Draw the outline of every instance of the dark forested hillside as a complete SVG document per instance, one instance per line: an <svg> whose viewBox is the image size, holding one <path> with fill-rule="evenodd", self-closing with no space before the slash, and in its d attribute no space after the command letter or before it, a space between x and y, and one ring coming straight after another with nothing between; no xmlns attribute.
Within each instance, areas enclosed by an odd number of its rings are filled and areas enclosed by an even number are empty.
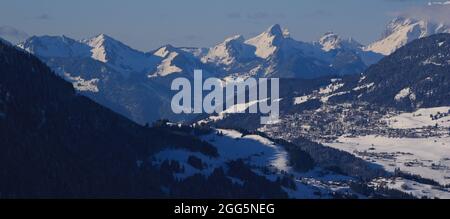
<svg viewBox="0 0 450 219"><path fill-rule="evenodd" d="M154 197L159 195L159 177L150 169L138 168L137 161L148 159L151 154L164 146L181 146L201 149L209 146L191 137L178 135L154 128L142 127L74 92L71 84L66 82L51 72L49 68L40 62L37 58L19 51L8 45L0 43L0 197ZM212 147L211 151L210 156L216 156Z"/></svg>
<svg viewBox="0 0 450 219"><path fill-rule="evenodd" d="M370 89L364 90L360 97L361 100L365 100L373 103L397 107L401 109L413 109L421 107L428 107L445 106L450 105L450 34L436 34L422 39L416 40L398 50L391 55L383 59L378 63L372 66L366 71L365 76L360 82L360 86L370 86Z"/></svg>

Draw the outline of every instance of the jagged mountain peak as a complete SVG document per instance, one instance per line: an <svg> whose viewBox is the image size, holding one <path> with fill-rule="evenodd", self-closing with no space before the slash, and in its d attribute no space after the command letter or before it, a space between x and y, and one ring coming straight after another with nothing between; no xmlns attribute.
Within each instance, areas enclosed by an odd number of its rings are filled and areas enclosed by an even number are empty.
<svg viewBox="0 0 450 219"><path fill-rule="evenodd" d="M148 73L148 78L152 78L165 77L171 75L175 73L185 73L188 75L193 74L194 69L205 69L200 60L190 52L182 48L175 47L169 44L168 44L150 53L158 59L155 69L157 70Z"/></svg>
<svg viewBox="0 0 450 219"><path fill-rule="evenodd" d="M323 50L328 51L338 48L338 47L341 42L341 41L340 37L336 34L332 32L326 32L319 40L319 42L322 47Z"/></svg>
<svg viewBox="0 0 450 219"><path fill-rule="evenodd" d="M330 38L339 38L338 34L335 33L331 31L324 33L321 38L321 39Z"/></svg>
<svg viewBox="0 0 450 219"><path fill-rule="evenodd" d="M333 32L327 32L320 38L318 43L322 46L322 50L327 51L327 52L332 50L339 49L358 49L362 47L362 45L357 41L352 38L343 39L337 34Z"/></svg>
<svg viewBox="0 0 450 219"><path fill-rule="evenodd" d="M245 44L245 38L241 35L236 35L225 39L225 41L211 48L207 54L202 58L202 62L207 63L212 63L216 65L221 65L230 66L236 64L240 64L237 62L247 59L252 59L256 58L255 55L255 51L254 47L249 45Z"/></svg>
<svg viewBox="0 0 450 219"><path fill-rule="evenodd" d="M114 42L120 43L123 44L118 40L117 40L110 36L106 34L102 33L99 34L91 38L84 40L83 41L87 43L92 43L97 42L97 43Z"/></svg>
<svg viewBox="0 0 450 219"><path fill-rule="evenodd" d="M115 68L127 72L141 72L146 70L151 67L153 62L149 56L143 52L137 50L130 47L108 35L102 33L92 38L81 41L91 47L91 57L96 60L105 63L112 65Z"/></svg>
<svg viewBox="0 0 450 219"><path fill-rule="evenodd" d="M283 35L283 31L280 25L279 24L275 24L271 26L264 32L274 36L281 36Z"/></svg>
<svg viewBox="0 0 450 219"><path fill-rule="evenodd" d="M215 65L227 66L227 69L233 68L229 66L242 64L241 61L246 62L251 59L256 60L259 58L267 58L274 53L280 43L279 42L288 34L287 31L283 31L280 25L276 24L270 27L256 37L247 40L241 35L235 35L225 39L224 41L209 49L208 53L201 58L202 62L207 63L212 63Z"/></svg>
<svg viewBox="0 0 450 219"><path fill-rule="evenodd" d="M102 33L88 39L81 40L81 42L88 45L93 48L98 48L102 47L107 48L111 52L113 52L113 50L125 50L132 51L138 53L142 53L143 55L143 52L136 50L116 39L106 34Z"/></svg>
<svg viewBox="0 0 450 219"><path fill-rule="evenodd" d="M99 49L101 48L107 51L104 52L115 52L114 50L122 49L131 50L135 50L131 48L117 40L103 33L89 39L82 40L82 42L88 45L94 49ZM101 61L105 62L108 60L98 60Z"/></svg>
<svg viewBox="0 0 450 219"><path fill-rule="evenodd" d="M287 31L283 31L280 25L279 24L275 24L270 27L265 31L259 35L246 41L247 44L254 46L256 50L255 54L259 57L265 59L272 55L278 48L282 42L283 40L287 38L286 35Z"/></svg>
<svg viewBox="0 0 450 219"><path fill-rule="evenodd" d="M290 38L290 33L289 29L285 28L278 24L275 24L271 26L258 36L272 37L279 38L279 39L286 38Z"/></svg>
<svg viewBox="0 0 450 219"><path fill-rule="evenodd" d="M282 26L278 24L275 24L271 26L263 33L265 33L269 35L279 37L288 38L290 37L290 33L289 29L285 28L282 28Z"/></svg>
<svg viewBox="0 0 450 219"><path fill-rule="evenodd" d="M115 40L114 38L104 33L101 33L94 37L94 38L98 39L111 40Z"/></svg>
<svg viewBox="0 0 450 219"><path fill-rule="evenodd" d="M105 34L100 34L91 38L78 41L63 35L61 36L35 36L31 37L24 42L17 45L19 48L43 58L66 58L70 59L89 58L104 63L127 76L130 72L142 72L150 68L154 63L153 58L145 53L138 51Z"/></svg>
<svg viewBox="0 0 450 219"><path fill-rule="evenodd" d="M181 52L181 50L175 47L170 44L167 44L157 49L153 52L153 55L159 57L163 58L168 56L169 54L173 52L177 52L177 53Z"/></svg>

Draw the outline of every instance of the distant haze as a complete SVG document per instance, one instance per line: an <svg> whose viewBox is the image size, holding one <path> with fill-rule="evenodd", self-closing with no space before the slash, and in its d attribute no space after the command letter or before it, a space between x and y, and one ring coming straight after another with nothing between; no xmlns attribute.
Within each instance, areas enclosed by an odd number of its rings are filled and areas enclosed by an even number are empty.
<svg viewBox="0 0 450 219"><path fill-rule="evenodd" d="M442 2L427 7L428 1L418 0L298 0L247 0L243 1L233 0L151 0L94 0L2 0L0 11L0 36L14 42L22 40L25 36L38 35L65 35L77 39L91 37L100 33L105 33L114 37L139 50L148 51L165 44L171 44L175 46L209 47L221 41L226 37L241 33L247 38L261 32L271 25L277 23L290 30L291 36L296 39L306 41L316 40L325 32L333 31L344 37L353 37L362 43L366 44L379 38L389 20L400 14L422 17L429 17L434 20L444 20L450 23L449 12L450 5L446 5Z"/></svg>

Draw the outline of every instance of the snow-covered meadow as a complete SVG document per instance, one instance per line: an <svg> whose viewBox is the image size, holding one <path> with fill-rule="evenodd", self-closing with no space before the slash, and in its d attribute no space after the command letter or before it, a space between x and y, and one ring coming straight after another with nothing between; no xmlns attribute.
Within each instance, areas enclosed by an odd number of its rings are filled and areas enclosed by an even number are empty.
<svg viewBox="0 0 450 219"><path fill-rule="evenodd" d="M372 135L372 136L349 137L345 136L340 137L335 143L327 143L328 146L348 152L372 162L382 165L387 171L394 171L397 167L401 170L427 178L432 179L444 185L450 184L450 137L420 138L392 138Z"/></svg>

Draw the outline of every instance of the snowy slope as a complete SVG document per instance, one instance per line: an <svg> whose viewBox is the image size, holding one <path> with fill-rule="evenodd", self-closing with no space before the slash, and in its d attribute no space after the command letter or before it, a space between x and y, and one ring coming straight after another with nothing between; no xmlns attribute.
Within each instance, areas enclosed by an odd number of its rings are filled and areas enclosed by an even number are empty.
<svg viewBox="0 0 450 219"><path fill-rule="evenodd" d="M256 56L264 60L258 73L258 76L267 77L292 78L314 78L336 73L331 66L332 57L316 45L295 40L290 37L287 30L282 30L281 26L277 24L272 26L259 35L248 40L245 43L254 47Z"/></svg>
<svg viewBox="0 0 450 219"><path fill-rule="evenodd" d="M166 76L175 73L179 73L183 70L177 66L173 63L174 59L180 54L176 51L174 51L173 47L169 46L165 46L157 50L153 55L154 55L161 58L162 60L159 65L158 64L156 71L152 74L148 76L151 77Z"/></svg>
<svg viewBox="0 0 450 219"><path fill-rule="evenodd" d="M276 24L271 26L265 31L259 35L245 41L246 44L254 46L256 48L255 55L263 59L269 60L278 59L282 58L287 59L289 55L306 57L310 58L314 58L318 60L324 61L328 61L332 58L332 54L327 53L327 51L323 51L321 47L312 42L305 42L296 40L291 37L288 30L286 29L283 30L280 25Z"/></svg>
<svg viewBox="0 0 450 219"><path fill-rule="evenodd" d="M269 140L256 135L251 135L242 137L242 133L232 130L216 130L224 135L219 137L216 133L201 137L202 139L213 144L218 150L220 156L218 159L205 156L198 153L194 153L208 163L208 167L206 171L197 172L204 174L211 173L218 166L223 165L228 161L243 159L248 160L249 164L258 168L269 167L273 167L276 172L281 171L287 171L291 169L288 164L287 152L280 146L275 144ZM186 151L172 150L167 150L161 152L155 156L157 161L174 160L183 161L186 155ZM187 171L178 177L186 177L195 174L194 168L192 171Z"/></svg>
<svg viewBox="0 0 450 219"><path fill-rule="evenodd" d="M107 35L101 34L93 38L81 41L91 48L91 57L95 60L108 64L114 67L123 72L141 72L147 70L153 66L155 62L154 58L149 55L131 48Z"/></svg>
<svg viewBox="0 0 450 219"><path fill-rule="evenodd" d="M87 45L80 42L72 39L65 36L42 36L40 37L34 36L19 44L18 47L26 51L44 58L70 58L75 57L80 58L85 57L89 57L91 48Z"/></svg>
<svg viewBox="0 0 450 219"><path fill-rule="evenodd" d="M371 51L382 54L387 55L391 54L399 48L414 40L432 35L432 34L443 33L450 33L450 27L447 26L441 23L435 23L425 20L420 20L409 18L400 17L391 21L388 25L385 33L381 39L369 45L365 48L367 51Z"/></svg>
<svg viewBox="0 0 450 219"><path fill-rule="evenodd" d="M255 37L246 41L246 43L255 47L256 49L255 54L259 57L265 59L274 54L281 42L286 36L281 29L280 25L277 24L270 27L266 31Z"/></svg>
<svg viewBox="0 0 450 219"><path fill-rule="evenodd" d="M240 61L244 61L256 58L254 48L244 43L245 39L241 35L237 35L227 39L223 42L210 49L207 55L202 58L202 61L208 63L214 63L220 65L230 66Z"/></svg>
<svg viewBox="0 0 450 219"><path fill-rule="evenodd" d="M174 174L177 178L184 179L195 174L209 175L218 167L224 167L227 162L242 159L256 174L266 177L269 181L274 181L281 177L292 174L295 178L296 189L283 188L291 198L329 198L331 194L336 191L348 192L349 188L345 183L341 185L338 183L352 179L345 176L322 172L319 168L303 173L295 172L290 165L289 167L288 154L283 147L265 138L258 135L249 135L243 136L242 133L232 130L217 129L217 133L206 135L200 138L216 147L219 154L219 158L213 158L197 153L190 152L183 150L170 149L162 151L154 156L154 164L158 165L167 160L172 160L177 161L183 165L185 172ZM205 167L204 169L200 170L191 166L188 162L189 156L194 156L201 159ZM245 182L240 179L233 178L233 182L243 185ZM317 195L322 194L323 196Z"/></svg>
<svg viewBox="0 0 450 219"><path fill-rule="evenodd" d="M146 73L148 78L153 79L157 78L171 76L169 75L175 76L181 73L183 73L185 77L192 77L195 69L202 69L205 77L205 74L210 73L217 74L221 72L217 70L209 65L204 63L200 61L200 59L188 51L183 50L185 49L175 47L171 45L166 45L154 51L149 53L157 59L156 67Z"/></svg>

